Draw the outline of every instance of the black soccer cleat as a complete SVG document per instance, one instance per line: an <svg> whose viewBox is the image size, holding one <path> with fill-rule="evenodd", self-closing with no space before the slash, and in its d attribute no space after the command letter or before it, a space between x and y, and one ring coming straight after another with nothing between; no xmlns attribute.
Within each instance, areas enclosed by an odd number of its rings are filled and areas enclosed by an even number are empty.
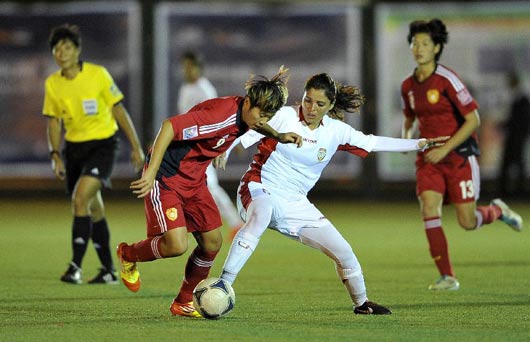
<svg viewBox="0 0 530 342"><path fill-rule="evenodd" d="M356 314L369 315L388 315L392 313L389 309L374 302L370 301L367 301L360 306L354 308L354 313Z"/></svg>
<svg viewBox="0 0 530 342"><path fill-rule="evenodd" d="M71 262L70 263L68 268L65 272L61 277L60 280L67 283L76 284L80 284L82 283L81 270L75 263Z"/></svg>
<svg viewBox="0 0 530 342"><path fill-rule="evenodd" d="M118 284L118 279L116 275L114 270L108 271L105 267L101 267L103 268L100 268L100 272L92 279L87 283L91 284Z"/></svg>

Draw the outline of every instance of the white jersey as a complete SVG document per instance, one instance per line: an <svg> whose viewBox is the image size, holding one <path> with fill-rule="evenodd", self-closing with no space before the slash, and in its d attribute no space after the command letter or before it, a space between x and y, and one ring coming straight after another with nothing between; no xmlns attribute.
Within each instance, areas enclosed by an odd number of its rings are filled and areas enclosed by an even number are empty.
<svg viewBox="0 0 530 342"><path fill-rule="evenodd" d="M282 107L268 123L279 132L295 132L303 137L303 145L299 148L294 144L282 144L271 138L265 138L260 142L257 153L242 179L246 183L254 181L262 184L267 188L276 189L284 193L301 194L306 195L313 187L337 150L343 150L362 157L367 156L373 149L377 142L377 137L372 135L366 135L343 122L325 115L320 126L312 131L307 127L298 111L299 107ZM241 137L240 143L246 148L265 137L251 129Z"/></svg>
<svg viewBox="0 0 530 342"><path fill-rule="evenodd" d="M185 83L180 87L177 105L178 114L184 114L197 104L209 99L216 98L217 94L216 90L209 80L204 77L200 77L195 83Z"/></svg>

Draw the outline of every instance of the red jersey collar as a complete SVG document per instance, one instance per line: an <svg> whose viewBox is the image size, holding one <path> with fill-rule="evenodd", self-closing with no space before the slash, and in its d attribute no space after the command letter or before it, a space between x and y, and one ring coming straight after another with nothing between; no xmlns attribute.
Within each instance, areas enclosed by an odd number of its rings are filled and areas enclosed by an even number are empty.
<svg viewBox="0 0 530 342"><path fill-rule="evenodd" d="M298 111L299 121L304 122L305 124L305 122L302 111L302 107L300 104ZM323 120L321 120L320 123L320 125L324 125Z"/></svg>

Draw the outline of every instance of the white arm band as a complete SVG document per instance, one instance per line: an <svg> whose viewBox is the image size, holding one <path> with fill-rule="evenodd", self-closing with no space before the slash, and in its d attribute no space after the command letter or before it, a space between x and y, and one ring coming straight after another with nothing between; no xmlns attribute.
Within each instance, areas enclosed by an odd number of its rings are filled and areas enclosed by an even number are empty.
<svg viewBox="0 0 530 342"><path fill-rule="evenodd" d="M377 140L372 152L401 152L416 151L420 150L418 145L420 141L425 139L405 139L386 137L380 136L376 136Z"/></svg>

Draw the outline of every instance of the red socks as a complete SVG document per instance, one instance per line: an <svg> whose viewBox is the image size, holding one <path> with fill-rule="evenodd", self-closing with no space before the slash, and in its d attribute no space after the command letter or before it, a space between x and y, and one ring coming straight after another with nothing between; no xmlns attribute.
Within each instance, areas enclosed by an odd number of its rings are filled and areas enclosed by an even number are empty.
<svg viewBox="0 0 530 342"><path fill-rule="evenodd" d="M123 258L128 261L138 262L139 261L143 262L163 258L159 250L160 240L163 236L157 236L155 237L146 239L125 247L123 250Z"/></svg>
<svg viewBox="0 0 530 342"><path fill-rule="evenodd" d="M192 301L192 293L197 284L202 280L207 278L216 256L218 252L207 252L203 251L197 246L189 257L185 269L185 276L179 294L175 300L179 303L187 303ZM151 261L156 259L163 258L159 250L161 236L156 237L146 239L123 248L123 258L128 261L138 262L139 261Z"/></svg>
<svg viewBox="0 0 530 342"><path fill-rule="evenodd" d="M189 257L185 269L185 274L181 288L176 300L179 303L186 303L192 301L192 293L197 284L202 280L207 278L216 256L218 252L206 252L196 247Z"/></svg>
<svg viewBox="0 0 530 342"><path fill-rule="evenodd" d="M433 217L424 219L424 225L430 249L431 255L441 275L449 275L454 277L454 273L450 262L446 237L443 231L440 217Z"/></svg>
<svg viewBox="0 0 530 342"><path fill-rule="evenodd" d="M490 205L486 206L477 206L477 211L479 211L482 215L482 224L489 224L498 219L502 214L502 212L500 208L494 205Z"/></svg>

